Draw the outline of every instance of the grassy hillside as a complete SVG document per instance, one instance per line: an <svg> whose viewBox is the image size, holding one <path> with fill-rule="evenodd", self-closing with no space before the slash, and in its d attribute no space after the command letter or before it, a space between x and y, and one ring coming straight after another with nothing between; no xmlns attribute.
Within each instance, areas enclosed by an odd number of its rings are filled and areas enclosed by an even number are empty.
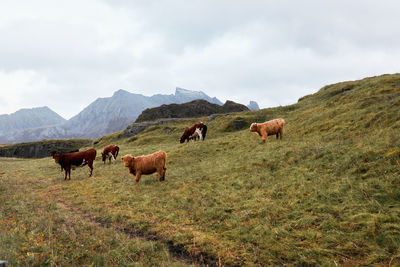
<svg viewBox="0 0 400 267"><path fill-rule="evenodd" d="M207 122L207 117L192 119L151 127L137 136L121 140L118 133L103 137L96 146L99 152L106 144L115 143L121 147L120 156L129 153L135 155L147 154L162 149L168 153L166 181L160 183L154 175L144 176L138 185L119 160L116 165L102 165L99 155L95 163L94 176L87 179L87 168L73 170L71 181L63 182L59 168L50 158L24 161L0 160L0 202L7 203L0 210L0 254L14 264L50 263L71 264L131 264L136 263L164 265L188 263L187 259L227 265L261 265L304 264L317 265L400 264L400 74L395 74L326 86L315 94L303 97L297 104L218 117L209 122L206 142L179 144L179 138L185 127L200 120ZM282 142L270 137L266 144L247 128L251 122L261 122L281 116L287 122ZM234 131L233 122L239 117L246 122L246 128L239 131ZM43 231L45 245L36 247L36 239ZM69 248L67 257L58 250L58 244ZM180 251L186 260L173 255L172 251ZM85 233L91 241L86 243L79 233ZM33 256L25 251L32 248L38 249ZM104 245L91 247L99 238ZM145 239L139 243L135 238Z"/></svg>

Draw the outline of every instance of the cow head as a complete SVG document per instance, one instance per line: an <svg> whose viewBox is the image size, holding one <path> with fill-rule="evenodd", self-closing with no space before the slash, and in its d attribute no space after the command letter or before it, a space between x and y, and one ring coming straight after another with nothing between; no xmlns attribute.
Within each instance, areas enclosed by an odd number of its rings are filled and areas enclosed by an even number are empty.
<svg viewBox="0 0 400 267"><path fill-rule="evenodd" d="M55 159L55 163L60 164L61 166L61 172L63 169L63 161L62 163L63 158L63 154L57 152L53 152L55 153L52 153L53 158Z"/></svg>
<svg viewBox="0 0 400 267"><path fill-rule="evenodd" d="M53 153L52 154L53 158L54 158L56 163L60 163L62 154L57 152Z"/></svg>
<svg viewBox="0 0 400 267"><path fill-rule="evenodd" d="M250 127L250 132L256 132L257 130L257 123L252 123Z"/></svg>
<svg viewBox="0 0 400 267"><path fill-rule="evenodd" d="M101 151L102 158L102 160L105 164L106 158L106 153L102 152Z"/></svg>
<svg viewBox="0 0 400 267"><path fill-rule="evenodd" d="M180 139L180 143L184 143L185 141L185 137L183 134Z"/></svg>
<svg viewBox="0 0 400 267"><path fill-rule="evenodd" d="M133 165L132 164L134 159L134 157L130 155L126 155L121 158L121 159L123 162L125 167L129 167Z"/></svg>

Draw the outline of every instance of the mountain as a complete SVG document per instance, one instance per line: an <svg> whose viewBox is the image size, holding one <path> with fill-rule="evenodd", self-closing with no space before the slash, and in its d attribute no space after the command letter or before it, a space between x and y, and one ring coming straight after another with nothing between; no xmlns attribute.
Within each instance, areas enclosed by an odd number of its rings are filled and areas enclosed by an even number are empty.
<svg viewBox="0 0 400 267"><path fill-rule="evenodd" d="M179 104L174 104L162 105L158 107L152 108L147 109L142 112L135 122L151 121L162 118L187 118L194 117L205 116L217 113L224 113L246 111L250 110L245 106L228 100L223 106L209 102L205 100L199 99L187 103Z"/></svg>
<svg viewBox="0 0 400 267"><path fill-rule="evenodd" d="M258 103L254 101L250 101L248 105L246 106L250 109L249 110L253 111L258 110L260 109Z"/></svg>
<svg viewBox="0 0 400 267"><path fill-rule="evenodd" d="M175 103L179 104L189 102L196 99L202 99L215 104L222 105L222 102L220 101L215 97L212 98L205 94L204 92L200 91L193 91L177 87L175 92L175 96L176 100Z"/></svg>
<svg viewBox="0 0 400 267"><path fill-rule="evenodd" d="M222 104L216 97L212 98L201 91L193 91L180 88L176 88L175 94L168 95L158 94L149 97L144 95L131 93L121 89L115 92L112 97L106 98L99 98L83 110L77 115L70 119L65 125L74 137L87 138L95 138L124 129L129 124L133 122L145 109L159 106L165 104L175 103L179 104L198 99L203 99L218 105Z"/></svg>
<svg viewBox="0 0 400 267"><path fill-rule="evenodd" d="M9 115L5 114L0 116L0 136L12 132L18 131L26 129L47 126L57 125L66 122L66 120L46 106L44 107L40 107L29 109L21 109L16 112Z"/></svg>
<svg viewBox="0 0 400 267"><path fill-rule="evenodd" d="M0 143L9 143L35 141L45 139L78 138L95 138L124 129L128 125L134 121L145 109L159 106L165 104L170 104L175 103L180 104L198 99L203 99L218 105L223 105L217 98L213 98L200 91L193 91L181 88L176 88L175 93L170 95L158 94L151 96L146 96L129 92L121 89L115 92L111 97L103 98L99 98L92 103L75 116L67 121L62 118L48 108L47 107L27 110L21 110L21 112L16 112L18 116L10 115L4 115L0 116ZM19 115L20 113L25 115L26 117ZM54 114L51 118L50 113Z"/></svg>

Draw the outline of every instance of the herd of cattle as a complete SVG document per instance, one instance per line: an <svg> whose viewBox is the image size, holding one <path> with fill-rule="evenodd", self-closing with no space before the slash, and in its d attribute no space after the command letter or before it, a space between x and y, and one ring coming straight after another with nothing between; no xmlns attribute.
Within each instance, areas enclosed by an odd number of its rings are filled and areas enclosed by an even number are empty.
<svg viewBox="0 0 400 267"><path fill-rule="evenodd" d="M135 177L136 182L139 182L142 174L152 174L156 172L158 173L159 179L161 181L165 180L165 173L167 168L166 164L167 160L167 154L163 151L159 151L152 154L134 157L131 155L126 155L121 158L124 164L124 166L128 168L130 173ZM95 149L93 148L83 151L68 153L51 153L55 161L61 166L61 170L65 170L65 174L64 181L68 178L71 179L71 168L74 166L81 166L88 165L90 171L89 178L92 174L93 170L93 164L97 153ZM262 123L252 123L249 130L258 134L262 139L265 144L268 136L275 135L277 139L283 137L283 128L285 123L284 119L280 118ZM207 130L207 126L201 122L186 128L180 139L180 143L189 142L189 140L205 140ZM116 145L107 145L101 154L103 163L105 164L108 158L111 164L111 159L113 159L114 165L119 152L119 147Z"/></svg>

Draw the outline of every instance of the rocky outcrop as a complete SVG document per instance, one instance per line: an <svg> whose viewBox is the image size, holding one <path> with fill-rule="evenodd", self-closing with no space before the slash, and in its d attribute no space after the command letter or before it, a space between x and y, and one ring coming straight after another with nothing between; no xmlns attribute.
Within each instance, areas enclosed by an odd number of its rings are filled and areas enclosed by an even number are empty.
<svg viewBox="0 0 400 267"><path fill-rule="evenodd" d="M69 152L78 151L81 147L90 145L92 140L86 139L72 139L70 140L47 140L35 142L23 143L9 145L5 145L0 147L0 157L7 157L30 158L41 158L50 156L52 152L62 152L66 153Z"/></svg>
<svg viewBox="0 0 400 267"><path fill-rule="evenodd" d="M211 103L205 100L197 100L182 104L177 104L161 105L160 107L152 108L144 110L135 122L153 121L162 118L188 118L195 117L206 116L217 113L226 113L235 112L248 111L247 107L241 104L236 103L228 100L225 104L221 106L216 104Z"/></svg>
<svg viewBox="0 0 400 267"><path fill-rule="evenodd" d="M153 121L139 122L138 123L136 122L129 125L127 127L123 132L121 136L119 137L130 137L138 134L142 132L151 126L164 124L169 123L173 121L179 120L183 120L182 119L176 118L169 118L165 119L161 119Z"/></svg>

